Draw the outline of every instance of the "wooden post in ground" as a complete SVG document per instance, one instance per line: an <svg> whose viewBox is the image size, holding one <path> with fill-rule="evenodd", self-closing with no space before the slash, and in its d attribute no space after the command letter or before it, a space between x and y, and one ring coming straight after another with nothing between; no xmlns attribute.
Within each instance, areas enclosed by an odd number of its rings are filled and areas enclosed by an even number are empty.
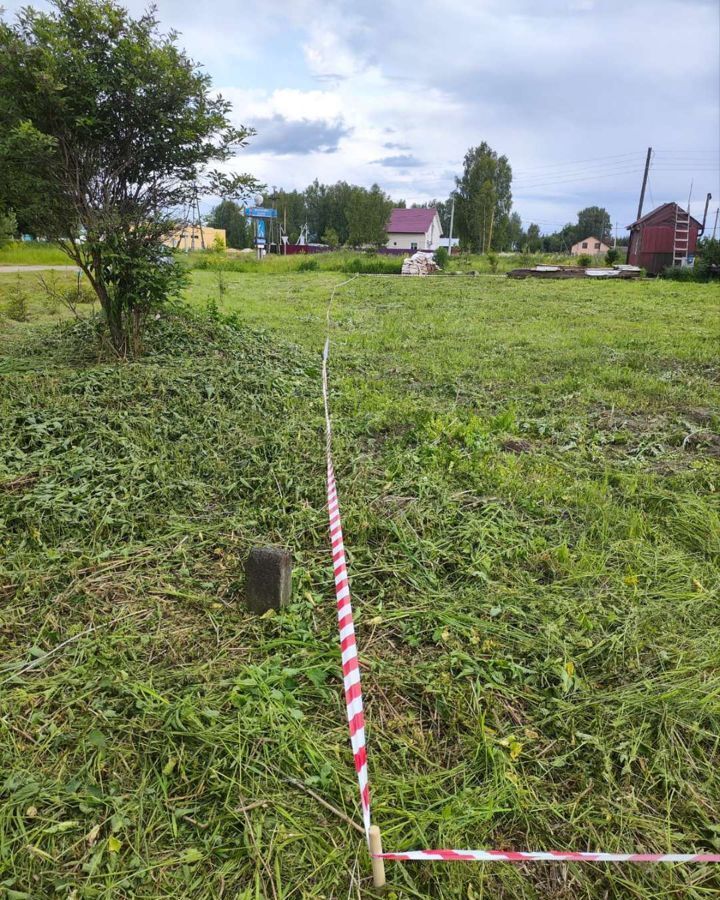
<svg viewBox="0 0 720 900"><path fill-rule="evenodd" d="M386 883L384 861L382 858L378 858L374 855L383 853L380 830L378 826L371 826L369 832L369 847L370 851L373 877L373 883L374 887L379 888L384 887Z"/></svg>

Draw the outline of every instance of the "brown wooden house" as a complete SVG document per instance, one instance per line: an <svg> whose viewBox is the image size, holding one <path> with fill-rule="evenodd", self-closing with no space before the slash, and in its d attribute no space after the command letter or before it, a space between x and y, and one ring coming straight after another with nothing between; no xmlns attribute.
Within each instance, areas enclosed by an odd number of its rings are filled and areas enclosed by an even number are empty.
<svg viewBox="0 0 720 900"><path fill-rule="evenodd" d="M684 264L684 260L696 253L698 235L702 233L702 224L691 216L676 203L670 202L658 207L640 218L627 228L630 232L627 262L645 269L649 274L657 274L667 267Z"/></svg>

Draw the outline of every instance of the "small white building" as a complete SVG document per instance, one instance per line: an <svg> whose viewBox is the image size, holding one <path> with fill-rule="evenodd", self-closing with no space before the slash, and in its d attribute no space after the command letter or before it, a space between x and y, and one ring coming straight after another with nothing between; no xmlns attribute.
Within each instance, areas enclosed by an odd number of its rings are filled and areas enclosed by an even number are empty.
<svg viewBox="0 0 720 900"><path fill-rule="evenodd" d="M601 255L606 253L611 247L592 235L578 242L572 246L570 251L571 255L576 256L585 254L593 256Z"/></svg>
<svg viewBox="0 0 720 900"><path fill-rule="evenodd" d="M390 218L386 227L388 240L386 246L390 250L402 250L413 252L419 250L436 250L440 245L440 239L442 235L442 229L438 213L435 208L429 208L407 209L397 208L392 210Z"/></svg>

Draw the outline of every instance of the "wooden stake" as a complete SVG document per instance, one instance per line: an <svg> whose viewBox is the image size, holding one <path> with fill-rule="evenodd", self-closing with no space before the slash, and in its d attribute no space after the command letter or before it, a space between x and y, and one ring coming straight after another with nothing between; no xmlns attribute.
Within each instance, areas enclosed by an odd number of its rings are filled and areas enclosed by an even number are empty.
<svg viewBox="0 0 720 900"><path fill-rule="evenodd" d="M378 858L373 854L382 854L382 849L381 834L378 826L371 826L369 832L369 846L371 855L371 859L374 887L379 888L384 887L386 883L384 861L382 858Z"/></svg>

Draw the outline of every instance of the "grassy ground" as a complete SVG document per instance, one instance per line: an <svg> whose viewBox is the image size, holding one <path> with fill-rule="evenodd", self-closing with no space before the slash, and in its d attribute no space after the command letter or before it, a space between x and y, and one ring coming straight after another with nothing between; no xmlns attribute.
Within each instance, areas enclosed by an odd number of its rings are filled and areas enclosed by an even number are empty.
<svg viewBox="0 0 720 900"><path fill-rule="evenodd" d="M363 667L374 812L388 849L441 847L689 851L720 849L719 725L720 397L717 300L711 286L651 283L518 282L484 277L428 280L355 279L335 302L331 365L336 461ZM195 272L188 298L201 317L153 322L146 358L120 366L96 361L91 320L63 332L34 323L0 322L3 344L0 455L0 683L0 885L10 897L372 897L361 837L340 815L358 819L357 789L346 735L326 525L319 364L327 296L338 274L229 275L223 285L209 272ZM393 897L705 898L718 894L720 877L711 869L554 865L399 864L387 867ZM294 601L284 613L258 620L243 612L243 562L251 545L282 542L295 553Z"/></svg>
<svg viewBox="0 0 720 900"><path fill-rule="evenodd" d="M13 241L0 249L0 265L72 265L71 260L57 247L51 243Z"/></svg>

